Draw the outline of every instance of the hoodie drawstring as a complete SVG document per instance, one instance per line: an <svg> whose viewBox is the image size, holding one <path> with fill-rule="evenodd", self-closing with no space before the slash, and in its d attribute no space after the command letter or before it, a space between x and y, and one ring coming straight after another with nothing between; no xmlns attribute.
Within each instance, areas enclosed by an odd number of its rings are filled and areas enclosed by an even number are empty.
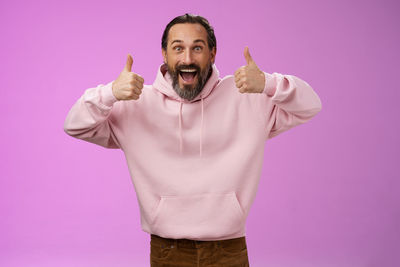
<svg viewBox="0 0 400 267"><path fill-rule="evenodd" d="M204 115L203 95L201 98L201 122L200 137L200 150L199 148L200 154L200 158L202 155L202 140L203 124L203 113Z"/></svg>
<svg viewBox="0 0 400 267"><path fill-rule="evenodd" d="M201 120L200 137L199 152L200 158L202 155L202 135L203 129L204 111L204 106L203 95L201 98ZM180 149L180 150L181 155L183 151L183 147L182 128L182 109L183 103L180 99L180 103L179 120L179 131Z"/></svg>
<svg viewBox="0 0 400 267"><path fill-rule="evenodd" d="M182 155L182 149L183 145L182 140L182 114L181 116L182 110L182 105L183 105L182 101L180 101L180 105L179 118L179 129L180 145L180 151Z"/></svg>

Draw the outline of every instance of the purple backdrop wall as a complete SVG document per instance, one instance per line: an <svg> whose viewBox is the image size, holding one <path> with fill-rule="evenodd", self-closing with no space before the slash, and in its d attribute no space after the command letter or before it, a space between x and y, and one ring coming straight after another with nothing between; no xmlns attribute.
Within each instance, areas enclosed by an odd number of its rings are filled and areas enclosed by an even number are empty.
<svg viewBox="0 0 400 267"><path fill-rule="evenodd" d="M9 267L54 266L100 266L149 266L149 235L140 229L138 204L122 151L105 149L70 137L63 132L63 123L69 109L86 89L115 79L124 66L128 52L134 57L133 70L143 76L146 84L152 83L157 69L162 60L160 46L162 30L173 17L188 12L204 15L214 25L218 43L216 63L223 76L231 74L244 63L243 50L247 44L256 63L264 71L296 75L309 83L320 96L323 106L322 111L311 121L295 128L266 143L265 160L258 193L247 222L247 239L251 266L284 267L400 267L400 224L398 159L399 139L398 76L399 48L399 4L395 1L199 1L0 1L1 112L0 249L0 265Z"/></svg>

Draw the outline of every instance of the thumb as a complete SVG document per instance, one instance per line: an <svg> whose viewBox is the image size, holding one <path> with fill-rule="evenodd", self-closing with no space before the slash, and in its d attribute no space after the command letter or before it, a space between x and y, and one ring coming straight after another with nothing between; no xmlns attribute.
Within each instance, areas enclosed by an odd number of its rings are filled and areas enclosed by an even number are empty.
<svg viewBox="0 0 400 267"><path fill-rule="evenodd" d="M129 53L128 55L125 67L124 68L125 71L131 72L133 61L133 59L131 55Z"/></svg>
<svg viewBox="0 0 400 267"><path fill-rule="evenodd" d="M246 45L244 52L244 56L248 65L251 63L255 62L254 61L251 56L249 50L249 49Z"/></svg>

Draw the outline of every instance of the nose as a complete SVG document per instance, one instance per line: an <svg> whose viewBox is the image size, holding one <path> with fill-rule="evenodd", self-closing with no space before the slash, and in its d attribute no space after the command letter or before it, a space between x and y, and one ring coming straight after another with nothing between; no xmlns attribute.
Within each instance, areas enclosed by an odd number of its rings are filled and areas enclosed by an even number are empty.
<svg viewBox="0 0 400 267"><path fill-rule="evenodd" d="M185 49L184 56L183 60L184 64L188 65L193 63L193 59L192 54L190 49L187 49L186 51Z"/></svg>

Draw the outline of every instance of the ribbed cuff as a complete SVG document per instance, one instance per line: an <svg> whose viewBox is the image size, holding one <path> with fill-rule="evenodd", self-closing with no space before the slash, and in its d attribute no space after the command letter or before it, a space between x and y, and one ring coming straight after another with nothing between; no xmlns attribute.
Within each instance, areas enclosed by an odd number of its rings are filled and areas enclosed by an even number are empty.
<svg viewBox="0 0 400 267"><path fill-rule="evenodd" d="M115 97L112 91L112 85L113 81L111 81L103 87L102 88L102 101L104 105L109 106L111 107L114 103L118 101Z"/></svg>
<svg viewBox="0 0 400 267"><path fill-rule="evenodd" d="M276 91L276 79L273 78L275 77L271 74L264 72L265 76L265 86L263 92L264 93L268 95L269 97L273 97Z"/></svg>

